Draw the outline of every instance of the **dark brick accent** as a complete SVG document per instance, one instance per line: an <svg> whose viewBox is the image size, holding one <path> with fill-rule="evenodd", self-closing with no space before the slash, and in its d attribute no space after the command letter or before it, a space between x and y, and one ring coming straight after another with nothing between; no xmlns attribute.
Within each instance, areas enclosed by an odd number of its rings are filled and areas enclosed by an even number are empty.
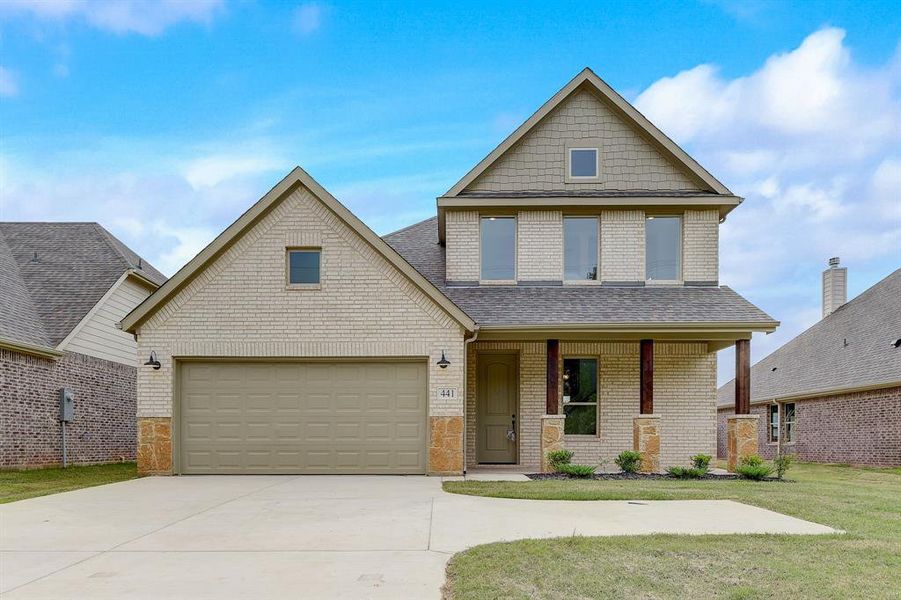
<svg viewBox="0 0 901 600"><path fill-rule="evenodd" d="M799 400L795 401L796 411L795 442L783 445L785 449L804 461L875 466L901 466L901 386L867 391ZM760 415L759 440L759 452L765 459L775 456L777 445L768 441L769 424L766 405L753 405L750 413ZM717 440L719 458L726 456L725 420L727 416L734 414L733 407L719 408Z"/></svg>
<svg viewBox="0 0 901 600"><path fill-rule="evenodd" d="M136 440L136 368L75 353L68 353L56 360L26 355L0 348L0 468L29 468L61 465L61 426L59 422L58 395L60 387L71 387L75 393L75 420L67 425L67 451L70 464L92 464L135 460Z"/></svg>

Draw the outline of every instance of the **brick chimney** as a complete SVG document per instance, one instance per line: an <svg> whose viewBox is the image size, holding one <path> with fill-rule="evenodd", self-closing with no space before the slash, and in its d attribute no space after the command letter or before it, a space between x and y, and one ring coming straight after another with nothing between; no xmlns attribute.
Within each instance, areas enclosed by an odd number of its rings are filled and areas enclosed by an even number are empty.
<svg viewBox="0 0 901 600"><path fill-rule="evenodd" d="M829 267L822 272L822 317L824 318L833 312L847 302L847 267L839 267L840 261L839 257L834 257L829 259L828 263Z"/></svg>

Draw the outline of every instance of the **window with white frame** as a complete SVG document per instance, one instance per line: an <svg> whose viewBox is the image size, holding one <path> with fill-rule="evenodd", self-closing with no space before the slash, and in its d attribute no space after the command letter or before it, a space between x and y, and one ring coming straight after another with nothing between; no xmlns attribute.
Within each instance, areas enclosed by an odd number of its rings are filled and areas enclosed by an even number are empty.
<svg viewBox="0 0 901 600"><path fill-rule="evenodd" d="M598 148L568 148L568 157L569 169L568 173L570 179L592 179L597 178L599 169L598 160Z"/></svg>
<svg viewBox="0 0 901 600"><path fill-rule="evenodd" d="M782 416L784 421L784 427L785 443L793 443L795 439L796 409L795 403L786 403L782 405L783 407L783 412Z"/></svg>
<svg viewBox="0 0 901 600"><path fill-rule="evenodd" d="M593 358L563 358L563 409L565 417L564 433L571 435L597 435L598 407L598 360Z"/></svg>
<svg viewBox="0 0 901 600"><path fill-rule="evenodd" d="M779 441L780 434L784 434L784 443L791 443L795 441L796 409L795 403L785 403L783 404L773 404L769 405L769 441L775 443Z"/></svg>
<svg viewBox="0 0 901 600"><path fill-rule="evenodd" d="M564 279L573 281L580 280L598 280L598 233L599 225L597 217L565 217L564 222Z"/></svg>
<svg viewBox="0 0 901 600"><path fill-rule="evenodd" d="M779 424L780 413L778 404L771 404L769 407L769 442L778 442L780 429Z"/></svg>
<svg viewBox="0 0 901 600"><path fill-rule="evenodd" d="M678 281L681 276L681 248L682 226L680 217L670 216L649 216L646 220L646 280L651 281Z"/></svg>
<svg viewBox="0 0 901 600"><path fill-rule="evenodd" d="M481 280L490 281L510 281L515 279L515 267L516 221L515 217L482 217L480 227L480 253L481 259L480 276Z"/></svg>

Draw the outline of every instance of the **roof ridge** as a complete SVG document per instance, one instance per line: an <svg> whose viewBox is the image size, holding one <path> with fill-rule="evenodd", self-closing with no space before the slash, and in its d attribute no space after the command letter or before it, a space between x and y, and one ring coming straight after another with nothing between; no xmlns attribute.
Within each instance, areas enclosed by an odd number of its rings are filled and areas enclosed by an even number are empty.
<svg viewBox="0 0 901 600"><path fill-rule="evenodd" d="M130 259L125 254L123 250L114 243L112 234L106 230L103 226L96 222L92 223L98 233L100 233L101 237L108 247L113 250L113 252L123 260L126 266L126 270L137 269L137 265L132 265Z"/></svg>

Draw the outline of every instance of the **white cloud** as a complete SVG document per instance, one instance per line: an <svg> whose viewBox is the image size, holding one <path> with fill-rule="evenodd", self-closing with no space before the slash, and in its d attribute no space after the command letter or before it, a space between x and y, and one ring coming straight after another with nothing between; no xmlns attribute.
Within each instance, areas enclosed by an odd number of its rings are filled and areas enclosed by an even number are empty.
<svg viewBox="0 0 901 600"><path fill-rule="evenodd" d="M636 106L745 200L721 228L721 281L744 293L784 323L780 330L752 349L755 361L811 324L820 313L820 273L830 256L841 256L853 286L856 272L876 276L863 289L901 264L901 154L901 50L882 67L865 67L855 61L841 29L825 28L810 34L796 49L772 55L751 73L731 79L723 77L715 65L704 64L655 82L637 97ZM731 376L732 364L725 356L720 362L721 380Z"/></svg>
<svg viewBox="0 0 901 600"><path fill-rule="evenodd" d="M295 32L304 35L309 35L321 28L323 13L322 5L314 2L301 5L295 10L292 19L292 27Z"/></svg>
<svg viewBox="0 0 901 600"><path fill-rule="evenodd" d="M286 161L281 160L273 156L253 154L249 155L237 155L219 154L191 160L182 169L185 178L194 189L214 186L234 178L244 177L277 170L285 170Z"/></svg>
<svg viewBox="0 0 901 600"><path fill-rule="evenodd" d="M12 97L17 96L19 92L18 79L15 73L9 69L2 66L0 66L0 97Z"/></svg>
<svg viewBox="0 0 901 600"><path fill-rule="evenodd" d="M17 0L5 0L0 6L0 12L28 14L42 20L61 21L68 19L79 19L98 29L109 31L118 34L136 33L147 36L159 35L168 28L181 22L208 24L224 6L223 0Z"/></svg>

